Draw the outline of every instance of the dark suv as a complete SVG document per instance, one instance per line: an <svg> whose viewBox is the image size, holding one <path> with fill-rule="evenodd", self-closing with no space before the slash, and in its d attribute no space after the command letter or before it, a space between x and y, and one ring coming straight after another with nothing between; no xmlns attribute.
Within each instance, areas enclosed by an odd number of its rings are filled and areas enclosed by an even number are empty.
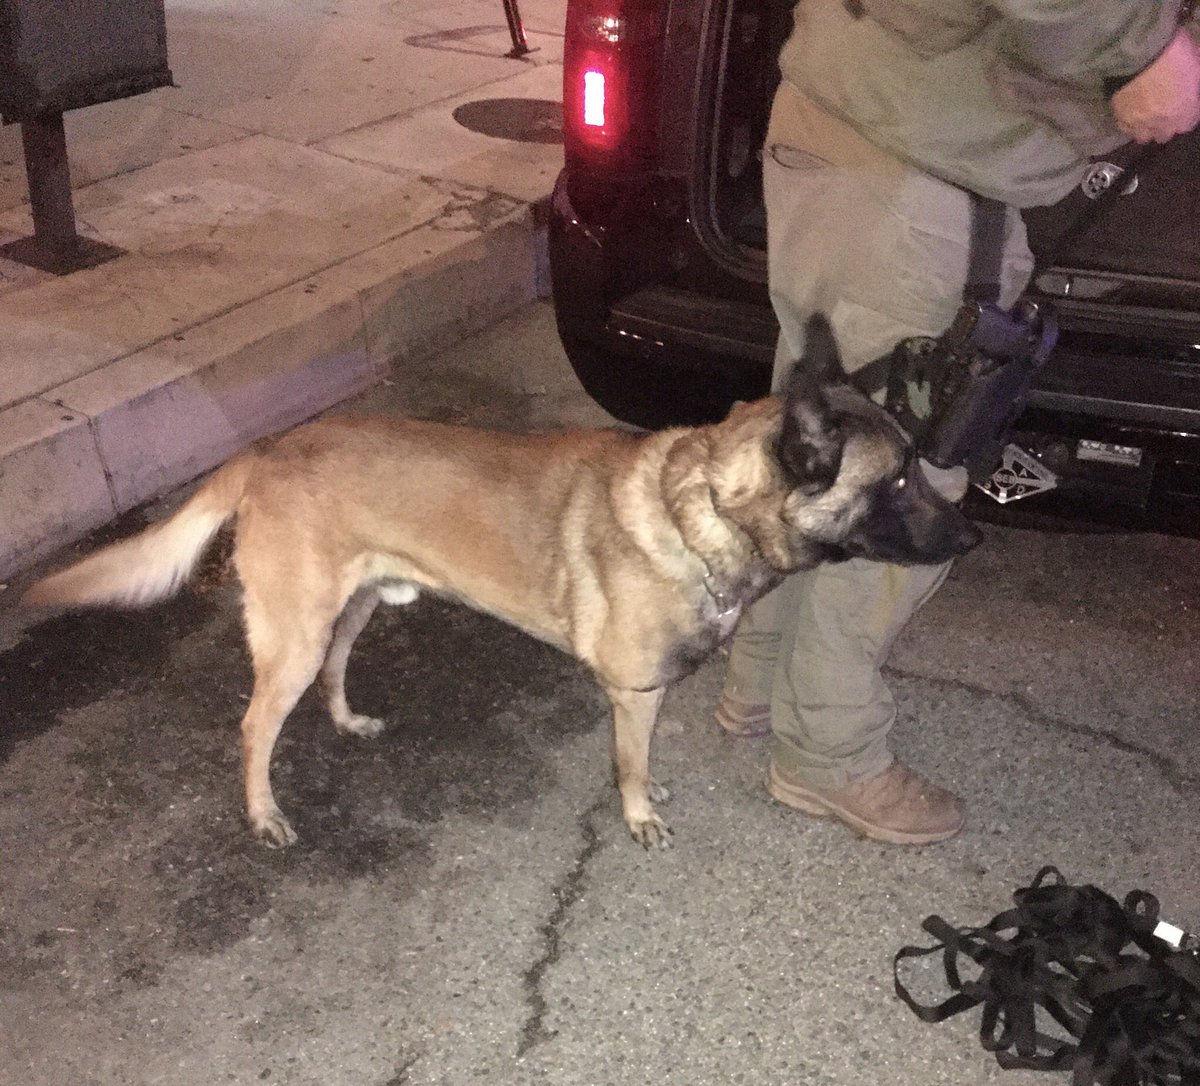
<svg viewBox="0 0 1200 1086"><path fill-rule="evenodd" d="M732 402L766 392L777 329L766 291L760 157L770 101L779 77L776 59L791 26L792 0L569 0L564 57L564 167L555 189L550 226L550 254L558 329L571 363L589 394L621 420L648 427L708 421L721 417ZM1092 170L1085 185L1057 206L1027 214L1031 243L1040 265L1029 295L1054 301L1062 329L1058 347L1039 377L1015 442L1058 486L1021 502L1021 508L1188 530L1200 520L1200 136L1194 134L1143 154L1126 148ZM1110 183L1124 193L1092 203Z"/></svg>

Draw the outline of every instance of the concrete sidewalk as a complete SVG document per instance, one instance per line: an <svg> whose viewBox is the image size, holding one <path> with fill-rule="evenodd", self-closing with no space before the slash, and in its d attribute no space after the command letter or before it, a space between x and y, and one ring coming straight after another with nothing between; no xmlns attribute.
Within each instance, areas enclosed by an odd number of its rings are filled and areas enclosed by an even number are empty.
<svg viewBox="0 0 1200 1086"><path fill-rule="evenodd" d="M282 0L167 0L169 56L177 86L66 116L79 231L126 250L124 257L60 279L0 259L0 580L130 508L207 470L252 439L295 423L380 380L414 353L452 343L546 290L536 206L548 196L561 161L555 105L560 99L563 0L520 0L532 54L513 59L500 0L463 0L418 11L388 0L349 0L301 7ZM31 232L19 129L0 129L0 244Z"/></svg>

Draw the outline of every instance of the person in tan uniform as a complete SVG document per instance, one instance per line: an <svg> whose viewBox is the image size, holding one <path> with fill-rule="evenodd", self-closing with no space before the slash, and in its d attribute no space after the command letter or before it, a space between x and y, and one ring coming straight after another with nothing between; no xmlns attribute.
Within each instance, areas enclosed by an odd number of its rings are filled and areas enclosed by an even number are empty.
<svg viewBox="0 0 1200 1086"><path fill-rule="evenodd" d="M849 371L867 365L908 337L942 334L961 304L968 270L972 194L1006 204L1000 305L1008 307L1021 295L1033 268L1019 209L1057 202L1081 181L1090 160L1130 140L1165 142L1200 122L1200 53L1174 0L799 0L792 34L780 53L782 80L774 101L763 155L770 294L781 326L775 370L776 384L802 354L805 320L819 310L830 317ZM767 788L775 799L809 814L839 818L864 836L899 844L926 844L950 838L964 823L963 801L896 760L887 743L897 710L880 672L896 635L945 578L949 566L906 568L854 558L791 577L744 618L735 637L717 720L732 735L774 734ZM964 469L941 470L921 462L940 492L957 501L968 485Z"/></svg>

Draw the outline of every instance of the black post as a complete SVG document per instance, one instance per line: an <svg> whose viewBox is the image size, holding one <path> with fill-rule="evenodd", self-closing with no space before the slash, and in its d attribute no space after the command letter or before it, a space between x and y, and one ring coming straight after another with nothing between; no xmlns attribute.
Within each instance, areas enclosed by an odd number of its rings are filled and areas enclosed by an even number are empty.
<svg viewBox="0 0 1200 1086"><path fill-rule="evenodd" d="M73 204L63 116L55 113L47 118L32 119L21 123L22 137L35 238L40 247L55 259L70 259L76 252L78 240Z"/></svg>
<svg viewBox="0 0 1200 1086"><path fill-rule="evenodd" d="M520 57L532 51L528 44L518 7L517 0L503 0L503 5L513 48L507 55L511 57Z"/></svg>
<svg viewBox="0 0 1200 1086"><path fill-rule="evenodd" d="M19 239L0 247L0 256L55 274L65 274L101 263L120 254L122 250L77 235L73 203L63 115L55 113L21 121L22 137L34 230L33 236Z"/></svg>

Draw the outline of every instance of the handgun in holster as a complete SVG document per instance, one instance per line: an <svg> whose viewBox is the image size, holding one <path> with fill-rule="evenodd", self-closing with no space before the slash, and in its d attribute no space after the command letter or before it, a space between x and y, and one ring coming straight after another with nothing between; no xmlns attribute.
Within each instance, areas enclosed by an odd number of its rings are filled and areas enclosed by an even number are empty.
<svg viewBox="0 0 1200 1086"><path fill-rule="evenodd" d="M1014 423L1026 403L1034 376L1047 359L1057 339L1057 322L1052 308L1022 301L1011 312L991 303L968 300L961 306L949 329L938 338L916 338L901 342L894 351L889 369L885 405L914 437L919 454L938 468L965 466L972 482L984 482L998 467Z"/></svg>
<svg viewBox="0 0 1200 1086"><path fill-rule="evenodd" d="M1013 426L1027 400L1034 376L1050 355L1057 338L1057 322L1051 306L1021 300L1011 311L998 306L1006 211L997 201L973 197L971 242L968 277L963 303L949 328L938 338L919 337L903 341L893 351L888 368L885 405L914 438L919 455L941 469L965 466L972 482L983 483L999 466Z"/></svg>

